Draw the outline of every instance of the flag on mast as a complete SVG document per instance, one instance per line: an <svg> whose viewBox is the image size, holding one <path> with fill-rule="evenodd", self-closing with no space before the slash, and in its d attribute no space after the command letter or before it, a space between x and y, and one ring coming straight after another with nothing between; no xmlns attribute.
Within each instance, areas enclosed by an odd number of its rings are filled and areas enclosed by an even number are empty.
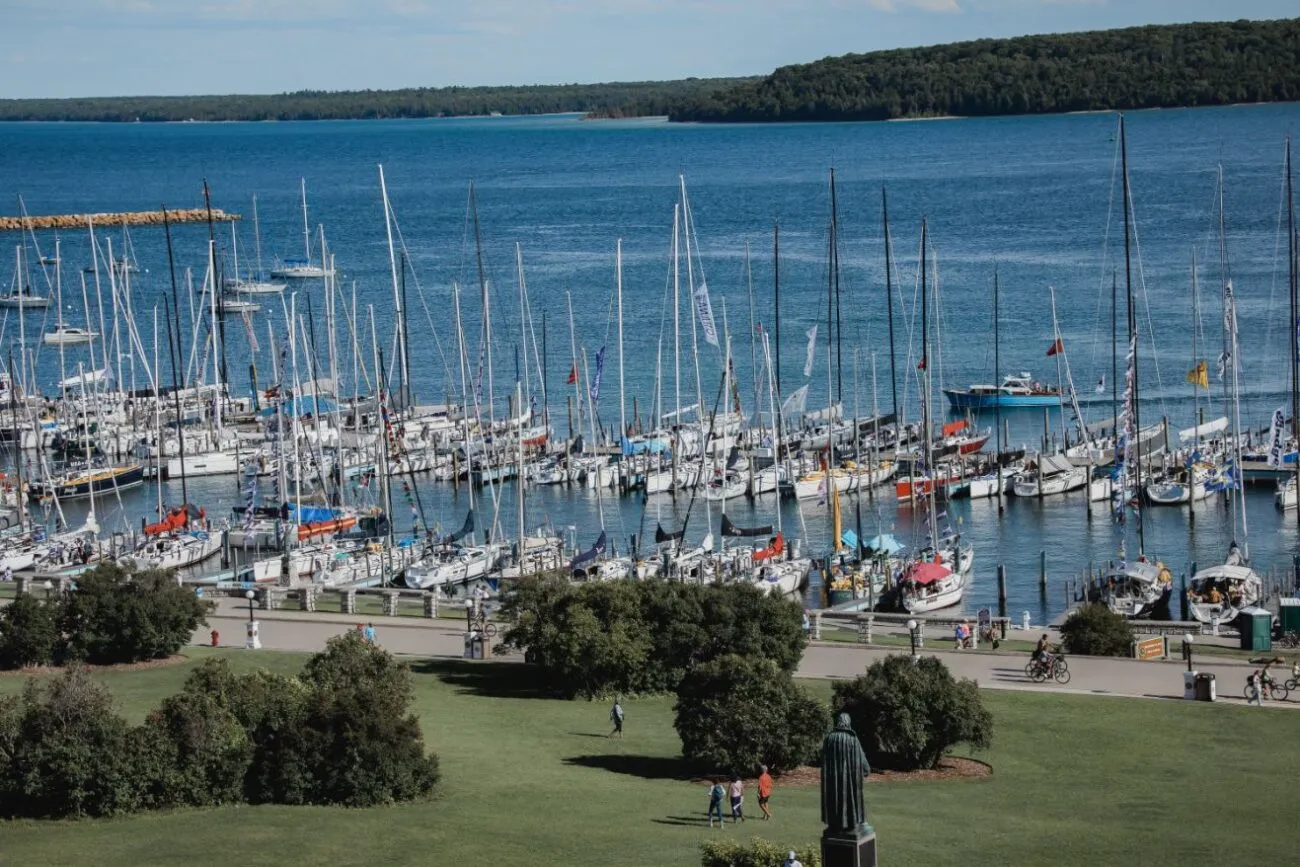
<svg viewBox="0 0 1300 867"><path fill-rule="evenodd" d="M1046 352L1046 356L1050 357L1064 352L1063 342L1061 338L1058 337Z"/></svg>
<svg viewBox="0 0 1300 867"><path fill-rule="evenodd" d="M605 354L605 346L603 346L597 351L595 359L595 369L590 388L590 396L593 404L598 401L602 377Z"/></svg>
<svg viewBox="0 0 1300 867"><path fill-rule="evenodd" d="M719 346L719 341L706 283L703 280L694 292L694 301L705 341L715 347Z"/></svg>
<svg viewBox="0 0 1300 867"><path fill-rule="evenodd" d="M1209 389L1208 368L1208 364L1204 359L1197 363L1196 367L1189 371L1186 376L1188 382L1200 388Z"/></svg>
<svg viewBox="0 0 1300 867"><path fill-rule="evenodd" d="M811 328L806 331L808 342L806 352L806 358L803 373L805 377L811 376L814 362L816 337L818 332L818 325L814 324Z"/></svg>
<svg viewBox="0 0 1300 867"><path fill-rule="evenodd" d="M578 370L576 362L575 362L572 367L565 384L576 384L578 376Z"/></svg>

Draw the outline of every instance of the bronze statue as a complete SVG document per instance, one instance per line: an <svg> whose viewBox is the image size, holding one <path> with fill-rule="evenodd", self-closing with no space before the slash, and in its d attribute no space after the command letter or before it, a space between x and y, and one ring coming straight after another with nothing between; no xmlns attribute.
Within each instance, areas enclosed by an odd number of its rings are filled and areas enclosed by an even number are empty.
<svg viewBox="0 0 1300 867"><path fill-rule="evenodd" d="M857 833L871 830L865 823L865 808L863 794L864 779L870 772L869 764L847 713L841 713L837 716L835 728L823 740L821 766L821 816L829 834Z"/></svg>

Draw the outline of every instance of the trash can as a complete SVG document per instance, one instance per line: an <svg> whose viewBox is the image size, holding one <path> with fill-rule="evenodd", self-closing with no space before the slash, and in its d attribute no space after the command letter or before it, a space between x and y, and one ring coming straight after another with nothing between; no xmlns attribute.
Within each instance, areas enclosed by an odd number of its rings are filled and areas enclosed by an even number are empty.
<svg viewBox="0 0 1300 867"><path fill-rule="evenodd" d="M1281 631L1284 635L1288 632L1295 632L1300 635L1300 598L1281 598L1279 602L1279 615Z"/></svg>
<svg viewBox="0 0 1300 867"><path fill-rule="evenodd" d="M1242 609L1237 619L1237 625L1241 639L1240 648L1245 650L1258 651L1268 651L1272 649L1272 615L1267 610L1257 607L1248 607Z"/></svg>
<svg viewBox="0 0 1300 867"><path fill-rule="evenodd" d="M1214 674L1208 673L1198 673L1195 678L1195 700L1200 701L1215 702L1217 697L1216 692L1216 678Z"/></svg>
<svg viewBox="0 0 1300 867"><path fill-rule="evenodd" d="M466 632L464 635L464 639L463 658L468 659L473 659L473 642L476 634L471 632Z"/></svg>

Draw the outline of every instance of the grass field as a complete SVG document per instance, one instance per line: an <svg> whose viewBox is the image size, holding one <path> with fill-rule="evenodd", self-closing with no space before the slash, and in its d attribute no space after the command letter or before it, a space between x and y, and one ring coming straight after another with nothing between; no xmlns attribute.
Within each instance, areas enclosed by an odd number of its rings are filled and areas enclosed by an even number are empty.
<svg viewBox="0 0 1300 867"><path fill-rule="evenodd" d="M779 843L811 843L820 833L817 789L776 789L773 822L710 830L702 824L706 789L683 778L668 698L628 701L626 740L606 740L608 705L535 698L527 669L516 665L412 660L427 742L441 757L445 780L434 802L370 810L252 807L146 815L110 821L0 823L0 865L286 864L696 865L698 842L711 836L767 837ZM998 691L983 694L995 717L994 748L978 757L993 764L992 778L957 782L900 782L867 786L868 812L880 835L880 860L887 865L967 865L973 861L1026 865L1293 863L1289 821L1300 809L1300 752L1294 747L1300 716L1292 712L1219 705ZM138 721L160 697L176 689L193 663L103 676L129 716ZM305 658L292 654L227 652L237 666L293 671ZM0 693L21 689L21 677L0 677ZM812 681L809 687L828 698L829 683Z"/></svg>

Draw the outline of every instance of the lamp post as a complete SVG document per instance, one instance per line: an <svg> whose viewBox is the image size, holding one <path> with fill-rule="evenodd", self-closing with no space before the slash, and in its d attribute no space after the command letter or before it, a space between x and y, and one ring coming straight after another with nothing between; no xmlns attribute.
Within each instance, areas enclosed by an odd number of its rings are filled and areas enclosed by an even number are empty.
<svg viewBox="0 0 1300 867"><path fill-rule="evenodd" d="M54 586L52 582L47 579L43 584L45 592L45 596L47 601L49 600Z"/></svg>
<svg viewBox="0 0 1300 867"><path fill-rule="evenodd" d="M906 624L908 629L911 647L911 654L914 664L919 661L918 646L918 622L914 619L910 619Z"/></svg>
<svg viewBox="0 0 1300 867"><path fill-rule="evenodd" d="M1193 638L1191 634L1186 633L1181 637L1183 658L1187 665L1187 672L1193 672Z"/></svg>
<svg viewBox="0 0 1300 867"><path fill-rule="evenodd" d="M246 633L246 649L260 649L261 645L259 633L259 625L255 619L254 610L254 601L256 594L254 590L249 589L244 593L245 597L248 601L249 611L249 616Z"/></svg>

